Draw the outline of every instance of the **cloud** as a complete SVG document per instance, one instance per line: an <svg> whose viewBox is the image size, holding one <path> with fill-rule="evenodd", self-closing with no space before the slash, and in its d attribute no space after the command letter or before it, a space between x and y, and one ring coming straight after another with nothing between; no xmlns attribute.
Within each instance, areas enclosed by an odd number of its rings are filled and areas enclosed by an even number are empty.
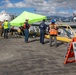
<svg viewBox="0 0 76 75"><path fill-rule="evenodd" d="M76 13L76 10L74 10L74 13Z"/></svg>
<svg viewBox="0 0 76 75"><path fill-rule="evenodd" d="M14 7L12 3L8 0L2 0L2 4L3 3L5 4L0 8L13 8Z"/></svg>
<svg viewBox="0 0 76 75"><path fill-rule="evenodd" d="M6 13L5 9L4 11L3 9L0 13Z"/></svg>
<svg viewBox="0 0 76 75"><path fill-rule="evenodd" d="M20 2L13 4L15 8L16 7L19 8L26 7L25 3L21 2Z"/></svg>
<svg viewBox="0 0 76 75"><path fill-rule="evenodd" d="M46 0L48 1L44 0L22 0L18 2L14 3L13 3L9 0L5 0L1 1L4 3L4 6L0 6L0 8L6 8L4 7L9 8L24 8L22 7L26 8L30 8L31 7L36 9L36 13L48 15L57 15L66 16L64 15L68 16L72 14L72 12L68 11L71 10L75 10L73 12L76 10L76 1L74 0L65 0L67 1L63 0Z"/></svg>

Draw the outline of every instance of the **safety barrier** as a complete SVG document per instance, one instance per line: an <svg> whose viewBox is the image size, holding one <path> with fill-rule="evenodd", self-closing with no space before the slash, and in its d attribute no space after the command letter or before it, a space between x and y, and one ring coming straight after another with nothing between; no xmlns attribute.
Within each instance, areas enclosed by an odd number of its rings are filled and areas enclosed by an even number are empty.
<svg viewBox="0 0 76 75"><path fill-rule="evenodd" d="M67 50L67 52L65 58L64 64L71 63L72 62L76 62L76 37L72 38L72 41L71 41Z"/></svg>

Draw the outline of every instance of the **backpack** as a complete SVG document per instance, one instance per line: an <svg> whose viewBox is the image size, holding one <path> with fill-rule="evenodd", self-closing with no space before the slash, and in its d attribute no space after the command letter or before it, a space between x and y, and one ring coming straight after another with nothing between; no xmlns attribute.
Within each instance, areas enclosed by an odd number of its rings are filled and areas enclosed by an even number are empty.
<svg viewBox="0 0 76 75"><path fill-rule="evenodd" d="M30 27L28 23L25 23L24 26L25 29L29 29L29 27Z"/></svg>

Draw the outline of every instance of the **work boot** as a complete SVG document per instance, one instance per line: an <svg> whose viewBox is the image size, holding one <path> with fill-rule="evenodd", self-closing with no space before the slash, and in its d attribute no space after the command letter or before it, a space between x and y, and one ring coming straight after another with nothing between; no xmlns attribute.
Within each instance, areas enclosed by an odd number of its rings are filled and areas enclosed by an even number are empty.
<svg viewBox="0 0 76 75"><path fill-rule="evenodd" d="M49 46L52 47L52 45Z"/></svg>

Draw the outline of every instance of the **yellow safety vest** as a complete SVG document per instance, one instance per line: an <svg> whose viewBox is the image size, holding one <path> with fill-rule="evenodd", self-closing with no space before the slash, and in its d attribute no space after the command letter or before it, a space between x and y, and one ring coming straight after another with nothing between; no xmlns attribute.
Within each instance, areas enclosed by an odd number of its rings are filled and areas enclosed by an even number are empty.
<svg viewBox="0 0 76 75"><path fill-rule="evenodd" d="M4 29L10 28L8 26L8 22L4 22Z"/></svg>

